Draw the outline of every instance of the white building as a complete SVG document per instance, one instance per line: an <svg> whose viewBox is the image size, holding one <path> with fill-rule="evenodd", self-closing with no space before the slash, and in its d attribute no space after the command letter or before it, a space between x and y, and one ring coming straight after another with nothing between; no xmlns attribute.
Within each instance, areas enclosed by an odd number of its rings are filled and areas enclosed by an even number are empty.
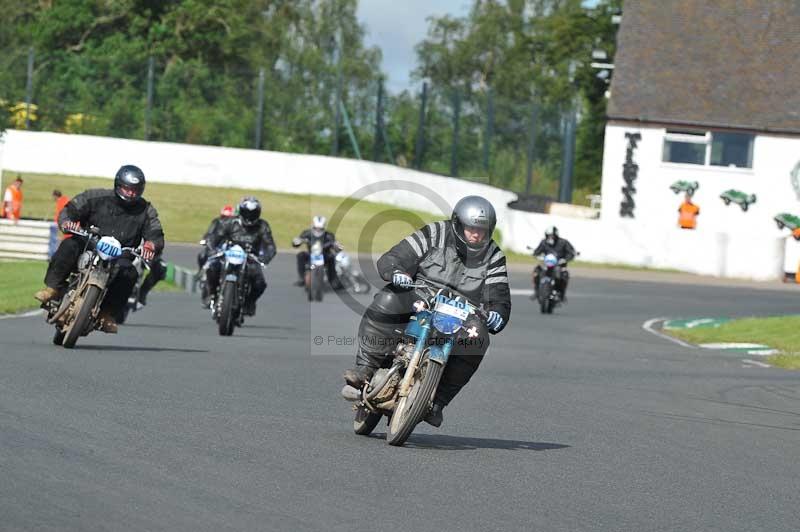
<svg viewBox="0 0 800 532"><path fill-rule="evenodd" d="M691 236L675 237L698 243L684 249L701 261L706 260L697 249L747 237L752 243L751 254L730 256L727 261L765 261L765 269L774 271L776 262L793 272L797 265L796 243L789 238L785 259L782 253L789 230L779 230L774 218L782 212L800 216L800 63L800 3L795 0L771 0L767 2L740 2L733 0L626 0L619 33L606 130L603 170L601 220L615 225L640 227L659 240L683 231L677 228L678 208L684 197L669 188L680 180L699 185L692 200L701 208L697 228ZM755 201L744 205L724 202L721 196L732 189ZM733 265L729 264L718 273L725 275Z"/></svg>

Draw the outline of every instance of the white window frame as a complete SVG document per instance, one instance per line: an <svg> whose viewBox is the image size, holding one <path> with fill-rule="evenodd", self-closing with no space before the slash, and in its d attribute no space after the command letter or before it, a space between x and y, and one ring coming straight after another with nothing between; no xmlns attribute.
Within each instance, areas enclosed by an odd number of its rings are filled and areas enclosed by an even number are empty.
<svg viewBox="0 0 800 532"><path fill-rule="evenodd" d="M721 170L738 173L753 173L756 135L752 134L752 140L750 157L751 167L736 167L716 165L711 165L710 161L712 148L712 142L713 130L698 131L696 135L688 132L681 133L673 132L663 128L663 133L662 150L665 142L678 142L698 144L703 144L705 148L704 164L698 164L664 161L662 156L661 164L669 167L671 166L684 168L689 167L696 169L702 169L716 171Z"/></svg>

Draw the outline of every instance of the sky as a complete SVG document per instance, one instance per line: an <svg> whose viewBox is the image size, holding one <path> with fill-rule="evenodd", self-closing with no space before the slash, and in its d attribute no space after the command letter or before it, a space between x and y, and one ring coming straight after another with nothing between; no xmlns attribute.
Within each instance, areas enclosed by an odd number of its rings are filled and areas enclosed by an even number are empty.
<svg viewBox="0 0 800 532"><path fill-rule="evenodd" d="M367 34L365 40L367 46L375 45L381 48L383 55L382 70L387 75L386 86L389 91L395 93L400 92L411 84L409 76L416 63L415 45L425 38L428 26L426 18L432 16L439 16L447 14L454 16L464 16L468 13L472 0L360 0L357 15L361 23L366 26Z"/></svg>

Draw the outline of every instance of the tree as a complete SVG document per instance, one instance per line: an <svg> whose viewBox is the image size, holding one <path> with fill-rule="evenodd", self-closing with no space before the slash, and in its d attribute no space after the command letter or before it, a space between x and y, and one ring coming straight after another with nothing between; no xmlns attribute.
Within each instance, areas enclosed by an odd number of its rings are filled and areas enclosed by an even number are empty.
<svg viewBox="0 0 800 532"><path fill-rule="evenodd" d="M448 16L430 19L428 35L417 47L416 78L428 80L434 88L434 95L458 89L463 94L462 115L465 141L471 148L464 154L467 174L475 178L483 173L477 149L486 133L490 87L494 96L494 135L492 139L492 162L489 179L493 183L520 191L524 185L525 160L533 106L538 108L538 118L535 168L540 192L551 192L560 171L561 120L565 112L577 103L582 108L581 121L578 127L576 181L579 186L599 188L605 109L605 82L596 78L596 73L590 66L592 48L601 47L613 55L615 28L611 23L611 11L619 7L619 0L606 0L590 11L583 8L580 0L474 0L469 14L461 19ZM437 134L434 117L430 117L435 126L430 132L432 153L445 154L436 147L447 141L446 134ZM445 98L433 98L431 108L434 115L448 106Z"/></svg>

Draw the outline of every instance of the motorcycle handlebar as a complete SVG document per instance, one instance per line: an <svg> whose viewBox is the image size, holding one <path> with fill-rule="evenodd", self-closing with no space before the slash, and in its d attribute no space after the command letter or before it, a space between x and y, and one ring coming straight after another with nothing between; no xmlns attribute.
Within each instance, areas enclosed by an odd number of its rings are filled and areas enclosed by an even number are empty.
<svg viewBox="0 0 800 532"><path fill-rule="evenodd" d="M248 258L253 261L260 265L261 267L265 268L266 264L265 263L261 261L259 257L251 253L248 253Z"/></svg>
<svg viewBox="0 0 800 532"><path fill-rule="evenodd" d="M267 265L256 255L252 253L247 253L247 258L257 263L262 267L266 268ZM204 268L206 268L211 262L213 260L224 256L224 251L219 251L211 255L207 259Z"/></svg>
<svg viewBox="0 0 800 532"><path fill-rule="evenodd" d="M482 305L475 305L468 297L456 290L449 287L449 286L426 279L417 279L413 285L413 289L424 289L431 291L441 289L449 291L466 300L472 308L475 314L485 321L488 317L488 312L484 309Z"/></svg>
<svg viewBox="0 0 800 532"><path fill-rule="evenodd" d="M101 236L97 227L91 226L88 231L80 230L68 230L64 232L93 240L98 240ZM140 258L148 269L150 269L150 261L143 258L140 247L122 247L121 250L123 253L127 252L136 257Z"/></svg>

